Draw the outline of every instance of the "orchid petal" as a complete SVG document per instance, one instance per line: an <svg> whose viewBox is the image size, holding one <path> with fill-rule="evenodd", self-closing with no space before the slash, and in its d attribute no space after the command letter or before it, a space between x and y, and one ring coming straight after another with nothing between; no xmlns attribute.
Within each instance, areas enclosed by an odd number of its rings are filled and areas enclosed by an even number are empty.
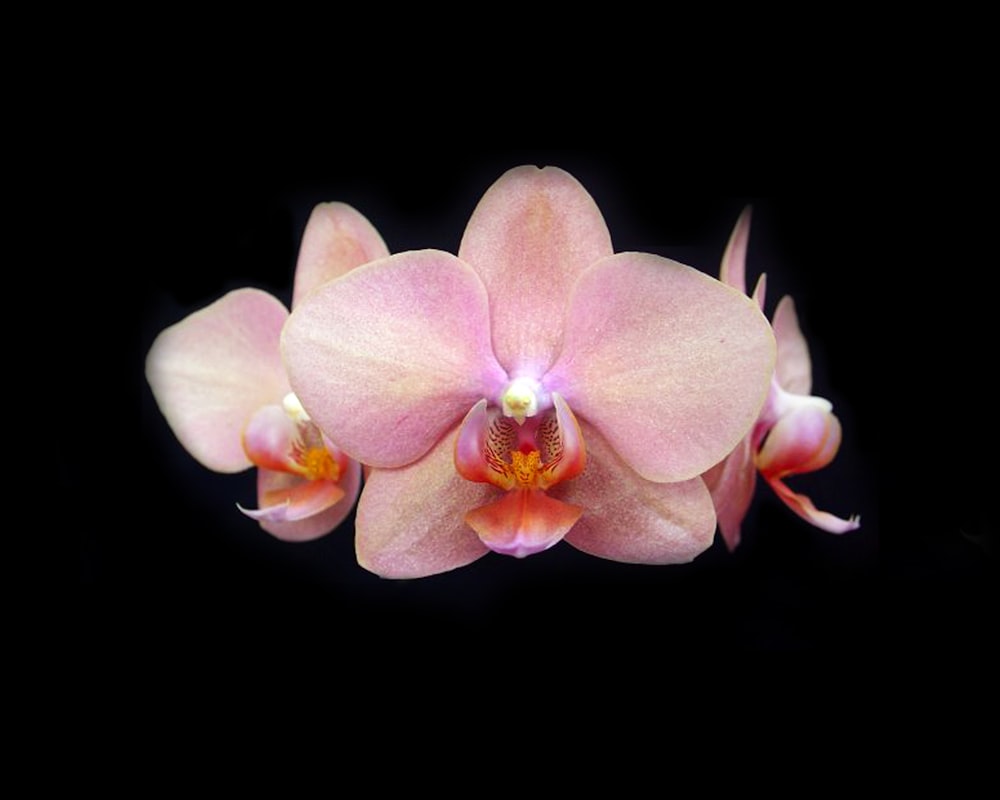
<svg viewBox="0 0 1000 800"><path fill-rule="evenodd" d="M575 478L586 468L586 448L579 422L566 402L557 392L553 392L552 397L556 418L558 438L554 448L558 453L558 460L555 465L549 468L546 482L542 488Z"/></svg>
<svg viewBox="0 0 1000 800"><path fill-rule="evenodd" d="M250 417L262 406L279 402L289 390L278 348L281 327L289 314L277 298L255 289L239 289L160 332L146 358L146 376L161 411L180 442L190 454L204 466L218 472L237 472L251 466L241 443L241 434Z"/></svg>
<svg viewBox="0 0 1000 800"><path fill-rule="evenodd" d="M567 542L580 550L599 557L627 563L667 564L688 562L712 545L716 521L710 494L701 478L677 483L656 483L645 480L629 468L597 430L581 421L588 452L587 468L576 479L562 483L550 490L552 497L582 506L585 513L564 538Z"/></svg>
<svg viewBox="0 0 1000 800"><path fill-rule="evenodd" d="M262 407L252 416L242 434L244 450L252 462L259 467L271 470L290 471L297 471L298 466L292 459L293 446L298 435L298 427L281 406L272 404Z"/></svg>
<svg viewBox="0 0 1000 800"><path fill-rule="evenodd" d="M668 482L686 480L706 471L732 451L756 420L768 393L775 357L774 338L767 320L749 297L692 268L651 254L621 253L598 262L580 277L572 295L564 349L544 383L564 396L579 417L596 426L631 467L649 480Z"/></svg>
<svg viewBox="0 0 1000 800"><path fill-rule="evenodd" d="M382 237L366 217L347 204L332 202L318 204L313 210L304 230L297 261L292 299L292 308L296 307L302 298L316 287L329 280L336 278L365 263L388 256L389 251Z"/></svg>
<svg viewBox="0 0 1000 800"><path fill-rule="evenodd" d="M471 216L457 254L478 272L489 294L493 344L499 362L513 375L522 373L540 375L551 365L560 345L566 311L564 302L578 274L597 260L613 253L608 227L592 197L574 177L559 168L524 166L507 171L487 190Z"/></svg>
<svg viewBox="0 0 1000 800"><path fill-rule="evenodd" d="M774 312L772 324L777 344L777 352L776 375L781 388L790 393L807 395L811 393L812 380L811 373L811 362L807 342L801 331L794 303L790 296L783 296L779 302Z"/></svg>
<svg viewBox="0 0 1000 800"><path fill-rule="evenodd" d="M832 533L841 533L857 529L860 525L860 518L841 519L827 512L818 511L807 496L795 493L782 481L784 477L818 470L831 462L838 451L841 440L841 426L836 416L822 407L807 404L785 414L770 431L757 457L757 466L774 491L791 510L815 526Z"/></svg>
<svg viewBox="0 0 1000 800"><path fill-rule="evenodd" d="M290 380L300 401L320 428L351 456L374 467L398 467L416 460L457 423L478 399L497 394L507 378L491 353L486 292L478 276L454 255L427 250L397 254L362 266L316 289L295 308L282 335L282 349Z"/></svg>
<svg viewBox="0 0 1000 800"><path fill-rule="evenodd" d="M454 457L455 466L460 476L470 481L492 483L496 485L503 477L491 469L485 455L489 430L489 419L486 399L481 399L470 410L461 423L456 441Z"/></svg>
<svg viewBox="0 0 1000 800"><path fill-rule="evenodd" d="M836 416L822 406L807 404L796 407L784 414L770 430L757 456L757 467L766 478L806 473L818 470L831 462L839 449L842 434L840 422Z"/></svg>
<svg viewBox="0 0 1000 800"><path fill-rule="evenodd" d="M768 483L785 504L789 508L812 525L829 533L840 534L855 530L860 527L860 516L855 515L847 519L842 519L828 512L817 510L810 498L806 496L795 492L779 479L770 479Z"/></svg>
<svg viewBox="0 0 1000 800"><path fill-rule="evenodd" d="M495 499L497 491L492 485L462 480L453 467L455 435L445 437L419 461L403 468L390 470L376 469L371 471L358 504L356 519L356 546L358 562L364 568L386 578L418 578L448 571L471 563L490 551L464 521L465 511Z"/></svg>
<svg viewBox="0 0 1000 800"><path fill-rule="evenodd" d="M341 498L324 510L296 521L282 521L278 519L261 519L260 524L264 530L279 539L291 542L300 542L309 541L325 535L339 526L353 509L359 494L361 483L361 467L356 461L349 461L342 473L337 485L342 493ZM290 486L301 479L287 473L267 470L258 470L258 497L262 499L272 491L279 490L283 486Z"/></svg>
<svg viewBox="0 0 1000 800"><path fill-rule="evenodd" d="M310 480L288 473L263 469L258 470L258 496L261 507L257 509L239 509L246 515L255 519L274 522L297 522L320 513L342 499L345 494L344 490L334 482L325 480Z"/></svg>
<svg viewBox="0 0 1000 800"><path fill-rule="evenodd" d="M466 521L484 543L493 551L518 557L523 557L546 550L561 540L583 514L583 508L548 497L544 491L533 489L515 489L504 494L499 500L470 510L465 516Z"/></svg>
<svg viewBox="0 0 1000 800"><path fill-rule="evenodd" d="M711 494L717 517L719 530L729 550L734 551L740 541L742 522L750 506L756 487L757 471L754 461L751 438L748 434L724 460L707 471L702 477Z"/></svg>
<svg viewBox="0 0 1000 800"><path fill-rule="evenodd" d="M742 212L731 234L724 252L720 269L720 280L741 293L746 294L746 288L745 265L748 246L752 210L752 206L746 206Z"/></svg>
<svg viewBox="0 0 1000 800"><path fill-rule="evenodd" d="M758 278L753 294L751 296L763 313L765 304L766 290L766 274L762 273Z"/></svg>

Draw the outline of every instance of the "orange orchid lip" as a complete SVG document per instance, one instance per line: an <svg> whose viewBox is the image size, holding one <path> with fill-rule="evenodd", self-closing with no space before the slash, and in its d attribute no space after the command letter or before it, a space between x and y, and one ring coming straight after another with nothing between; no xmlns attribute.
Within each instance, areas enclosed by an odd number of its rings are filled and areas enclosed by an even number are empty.
<svg viewBox="0 0 1000 800"><path fill-rule="evenodd" d="M506 414L507 409L488 408L485 398L476 403L466 416L456 440L455 463L458 473L468 480L492 484L507 493L500 500L468 511L464 519L491 550L522 557L548 548L563 538L583 512L583 508L548 497L545 490L582 473L586 463L586 450L578 422L564 399L557 393L551 393L552 408L540 414L516 421Z"/></svg>

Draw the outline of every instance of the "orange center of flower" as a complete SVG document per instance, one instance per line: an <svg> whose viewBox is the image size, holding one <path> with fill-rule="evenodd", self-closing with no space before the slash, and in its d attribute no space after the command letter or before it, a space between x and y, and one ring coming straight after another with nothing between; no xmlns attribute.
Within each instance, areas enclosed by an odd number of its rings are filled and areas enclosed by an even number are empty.
<svg viewBox="0 0 1000 800"><path fill-rule="evenodd" d="M488 469L484 479L505 490L518 489L547 489L562 479L558 471L565 455L556 417L551 413L540 419L536 418L523 425L516 424L509 418L502 416L494 416L487 430L481 456Z"/></svg>
<svg viewBox="0 0 1000 800"><path fill-rule="evenodd" d="M538 488L539 480L543 467L540 451L535 449L528 452L515 451L510 454L512 461L510 465L500 462L506 475L513 478L518 488Z"/></svg>
<svg viewBox="0 0 1000 800"><path fill-rule="evenodd" d="M325 480L336 482L340 479L340 468L336 461L324 446L305 447L297 443L294 447L293 457L296 463L302 467L302 475L310 481Z"/></svg>

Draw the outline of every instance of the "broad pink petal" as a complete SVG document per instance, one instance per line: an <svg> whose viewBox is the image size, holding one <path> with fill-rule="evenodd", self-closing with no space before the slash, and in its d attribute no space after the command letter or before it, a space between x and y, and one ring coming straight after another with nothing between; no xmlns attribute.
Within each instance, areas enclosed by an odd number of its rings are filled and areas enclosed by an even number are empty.
<svg viewBox="0 0 1000 800"><path fill-rule="evenodd" d="M499 500L470 510L465 516L466 521L484 543L493 551L522 558L546 550L561 540L577 521L582 513L582 508L548 497L542 490L514 489L503 494Z"/></svg>
<svg viewBox="0 0 1000 800"><path fill-rule="evenodd" d="M572 294L564 350L544 382L551 390L560 392L579 417L597 427L629 465L647 479L666 482L686 480L704 472L731 452L756 420L768 392L775 359L775 342L768 322L752 299L697 270L651 254L621 253L598 262L581 276Z"/></svg>
<svg viewBox="0 0 1000 800"><path fill-rule="evenodd" d="M497 358L513 377L524 373L538 377L550 366L560 346L567 298L576 276L593 262L613 253L608 227L592 197L574 177L559 168L524 166L508 170L484 193L467 226L457 254L480 274L489 294L493 342Z"/></svg>
<svg viewBox="0 0 1000 800"><path fill-rule="evenodd" d="M358 268L314 290L294 309L282 335L282 349L291 384L304 407L323 431L353 458L376 467L399 467L419 458L448 431L455 428L469 408L483 396L496 396L507 379L491 352L486 291L477 275L454 255L428 250L397 254Z"/></svg>
<svg viewBox="0 0 1000 800"><path fill-rule="evenodd" d="M251 466L241 443L241 434L250 417L262 406L279 402L289 390L279 352L280 330L289 314L281 302L267 293L254 289L241 289L232 292L161 332L153 343L146 360L146 376L161 411L180 442L201 464L217 472L236 472Z"/></svg>
<svg viewBox="0 0 1000 800"><path fill-rule="evenodd" d="M318 204L313 210L304 231L297 261L292 299L292 308L296 307L300 300L314 288L327 281L341 276L357 266L389 255L389 251L381 236L368 219L351 206L343 203L332 202Z"/></svg>
<svg viewBox="0 0 1000 800"><path fill-rule="evenodd" d="M417 578L448 571L468 564L490 552L464 520L465 512L497 498L498 490L488 484L466 481L456 473L453 462L455 435L453 431L435 445L422 460L405 467L391 470L376 469L371 471L359 500L356 518L356 546L358 561L361 566L385 578Z"/></svg>
<svg viewBox="0 0 1000 800"><path fill-rule="evenodd" d="M746 255L748 246L752 208L747 205L739 217L725 249L720 268L720 280L743 294L747 294L745 270Z"/></svg>
<svg viewBox="0 0 1000 800"><path fill-rule="evenodd" d="M654 483L641 478L620 459L606 440L592 426L580 421L588 451L587 467L581 476L552 488L549 495L580 506L584 509L581 518L565 536L567 542L580 550L599 557L628 563L667 564L689 562L711 545L715 534L716 519L710 495L701 477L678 483Z"/></svg>
<svg viewBox="0 0 1000 800"><path fill-rule="evenodd" d="M838 517L828 512L817 510L810 498L806 496L795 492L779 479L772 479L768 481L775 492L789 508L812 525L829 533L840 534L855 530L860 527L860 516L853 516L846 520Z"/></svg>
<svg viewBox="0 0 1000 800"><path fill-rule="evenodd" d="M790 393L807 395L811 393L812 380L811 375L811 361L807 343L800 328L794 303L790 296L783 296L779 302L774 312L772 324L777 344L777 353L776 374L780 387Z"/></svg>
<svg viewBox="0 0 1000 800"><path fill-rule="evenodd" d="M757 477L757 471L754 460L750 435L743 438L736 449L720 463L713 467L702 476L710 492L717 516L719 530L729 550L733 552L740 542L742 523L751 503L755 489Z"/></svg>

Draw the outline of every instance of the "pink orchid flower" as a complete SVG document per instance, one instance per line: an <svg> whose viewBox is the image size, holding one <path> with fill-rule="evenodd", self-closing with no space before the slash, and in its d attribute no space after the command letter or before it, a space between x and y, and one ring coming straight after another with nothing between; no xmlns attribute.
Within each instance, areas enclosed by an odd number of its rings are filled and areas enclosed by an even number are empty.
<svg viewBox="0 0 1000 800"><path fill-rule="evenodd" d="M360 565L386 578L420 577L464 566L490 551L520 556L540 552L563 540L592 555L625 562L659 564L689 561L710 545L715 531L714 507L700 474L731 450L752 425L765 400L775 357L774 337L757 304L708 275L653 254L614 253L607 226L593 199L576 179L560 169L525 166L507 171L482 197L467 225L457 255L435 250L402 252L364 266L320 288L294 310L283 332L282 349L291 385L318 422L352 456L373 467L358 504L355 547Z"/></svg>
<svg viewBox="0 0 1000 800"><path fill-rule="evenodd" d="M146 358L146 376L161 411L183 447L206 468L220 473L236 473L256 465L259 510L239 509L259 522L263 530L284 541L307 541L324 535L338 526L354 505L361 485L360 465L338 448L310 418L289 385L280 354L280 333L290 313L276 297L255 288L237 289L158 334ZM381 237L364 216L345 204L331 203L316 206L303 233L293 287L293 307L315 287L366 262L389 254Z"/></svg>
<svg viewBox="0 0 1000 800"><path fill-rule="evenodd" d="M831 533L842 533L860 528L860 518L856 515L846 520L817 509L809 497L795 492L785 483L785 478L818 470L830 463L838 452L842 435L841 426L828 400L810 394L812 382L811 361L807 344L801 331L792 297L784 295L777 305L772 322L777 344L777 360L767 400L756 423L730 455L704 475L716 508L720 532L730 552L736 548L740 540L742 522L753 498L758 471L781 499L791 510L813 525ZM749 206L740 216L724 252L720 272L720 280L742 292L746 291L745 268L751 213ZM766 278L761 274L752 297L763 311L765 298Z"/></svg>

